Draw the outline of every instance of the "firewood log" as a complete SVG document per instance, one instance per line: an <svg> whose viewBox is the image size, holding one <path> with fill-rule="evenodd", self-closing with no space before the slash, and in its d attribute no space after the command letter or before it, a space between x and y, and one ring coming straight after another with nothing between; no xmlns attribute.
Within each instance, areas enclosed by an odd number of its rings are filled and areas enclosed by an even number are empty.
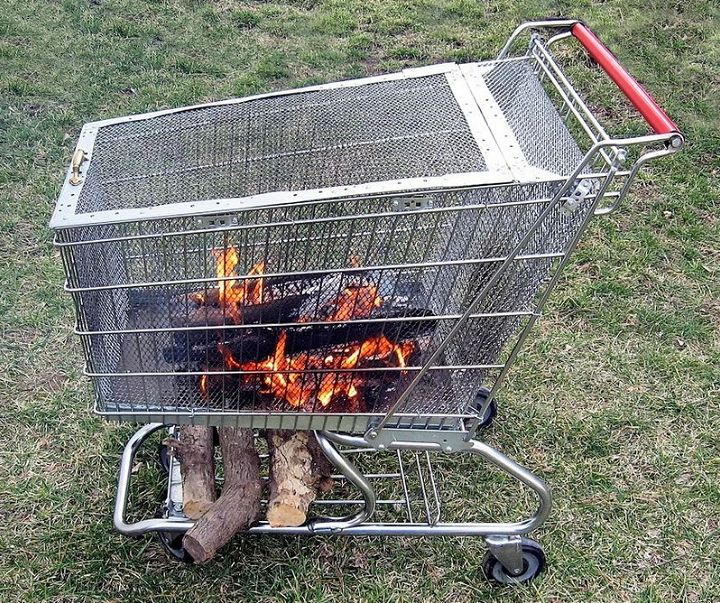
<svg viewBox="0 0 720 603"><path fill-rule="evenodd" d="M333 346L339 346L362 342L370 338L383 335L393 342L398 343L409 340L415 340L433 331L436 323L432 313L424 310L403 310L400 316L406 318L421 318L421 320L393 321L386 321L370 323L350 322L330 322L313 325L304 325L300 323L296 326L286 328L287 336L286 353L292 354L319 349L326 349ZM391 312L373 315L373 318L397 318L395 314Z"/></svg>
<svg viewBox="0 0 720 603"><path fill-rule="evenodd" d="M209 334L207 341L188 345L183 344L165 347L163 351L163 357L167 363L188 365L192 363L203 363L209 366L223 367L223 356L217 344L222 343L227 345L237 363L262 360L268 357L273 353L276 343L276 335L274 330L262 328L236 331L243 334L230 337L220 337L216 334Z"/></svg>
<svg viewBox="0 0 720 603"><path fill-rule="evenodd" d="M270 455L270 465L269 496L267 512L267 520L272 527L300 526L306 521L309 507L316 497L318 491L328 492L332 487L332 466L320 448L313 432L302 431L268 430L266 434Z"/></svg>
<svg viewBox="0 0 720 603"><path fill-rule="evenodd" d="M291 273L283 275L269 276L257 275L258 279L249 279L247 283L262 281L265 290L272 299L281 298L288 295L302 294L307 291L315 293L318 288L318 282L323 282L329 275L336 274L329 271L311 276ZM182 302L188 301L194 306L219 306L219 288L213 285L205 289L200 289L179 297ZM344 278L349 279L360 275L364 272L360 270L346 273Z"/></svg>
<svg viewBox="0 0 720 603"><path fill-rule="evenodd" d="M183 487L183 511L186 516L192 519L198 519L209 509L216 499L215 482L213 428L187 425L180 428L180 438L166 440L167 444L173 447L180 464Z"/></svg>
<svg viewBox="0 0 720 603"><path fill-rule="evenodd" d="M220 497L183 537L183 546L196 563L204 563L210 560L222 546L229 542L236 533L247 529L260 518L261 480L259 470L259 457L254 445L252 429L223 427L218 430L223 459L225 480Z"/></svg>
<svg viewBox="0 0 720 603"><path fill-rule="evenodd" d="M336 322L308 325L302 323L281 329L258 326L257 328L216 331L200 331L203 340L199 340L198 334L193 335L195 343L188 346L184 338L184 333L178 333L175 338L175 346L164 348L163 355L168 363L181 363L204 362L211 365L222 365L222 356L216 345L221 342L225 344L237 362L260 361L272 354L278 337L283 330L287 333L286 354L292 354L361 342L369 338L383 335L395 343L416 339L434 332L436 321L432 313L425 310L403 309L399 316L407 318L420 318L420 320L396 321L385 321L372 323ZM373 318L396 318L395 313L386 311Z"/></svg>
<svg viewBox="0 0 720 603"><path fill-rule="evenodd" d="M295 321L299 315L298 311L300 306L307 296L303 294L287 295L279 299L259 304L239 306L238 314L243 324L282 322L288 322ZM203 305L196 307L191 306L186 310L185 305L177 305L177 313L172 318L171 322L173 327L188 327L219 326L227 324L235 324L230 312L220 307L209 305ZM203 330L195 332L188 332L191 336L198 333L205 337Z"/></svg>

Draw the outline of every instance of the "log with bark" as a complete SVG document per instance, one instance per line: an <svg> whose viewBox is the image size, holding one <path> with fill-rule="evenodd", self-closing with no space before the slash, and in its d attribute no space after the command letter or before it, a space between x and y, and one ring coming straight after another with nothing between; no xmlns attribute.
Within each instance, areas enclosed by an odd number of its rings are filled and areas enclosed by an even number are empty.
<svg viewBox="0 0 720 603"><path fill-rule="evenodd" d="M259 469L259 457L255 448L252 430L243 428L220 427L218 431L223 458L225 480L220 497L196 522L183 538L183 546L196 563L204 563L210 560L222 546L229 542L236 533L247 529L258 520L260 514L261 484Z"/></svg>
<svg viewBox="0 0 720 603"><path fill-rule="evenodd" d="M239 305L237 314L241 324L251 324L293 321L297 320L299 307L308 296L303 294L288 295L276 300L253 305ZM202 305L195 307L189 307L187 311L172 317L172 327L191 327L218 326L236 324L230 312L223 308L211 305ZM204 337L204 331L199 330L188 334L198 333ZM180 306L181 310L185 308Z"/></svg>
<svg viewBox="0 0 720 603"><path fill-rule="evenodd" d="M187 425L180 427L180 439L170 439L165 442L174 448L175 454L180 462L180 466L183 485L183 511L186 516L192 519L199 519L212 505L216 501L214 451L214 432L212 427L194 426Z"/></svg>
<svg viewBox="0 0 720 603"><path fill-rule="evenodd" d="M340 275L331 271L310 275L296 274L292 273L283 275L266 276L258 273L251 279L245 279L249 284L262 280L265 293L262 297L276 300L288 296L303 294L305 298L310 294L316 293L320 288L328 288L328 278L337 278L333 275ZM179 297L179 301L189 301L194 307L205 306L211 306L218 307L220 301L219 288L213 286L206 289L201 289ZM356 280L362 276L363 270L344 272L346 281Z"/></svg>
<svg viewBox="0 0 720 603"><path fill-rule="evenodd" d="M332 465L322 451L313 432L305 431L267 430L266 435L270 456L269 498L267 512L267 520L272 527L300 526L305 523L310 505L316 498L318 491L327 492L332 488Z"/></svg>

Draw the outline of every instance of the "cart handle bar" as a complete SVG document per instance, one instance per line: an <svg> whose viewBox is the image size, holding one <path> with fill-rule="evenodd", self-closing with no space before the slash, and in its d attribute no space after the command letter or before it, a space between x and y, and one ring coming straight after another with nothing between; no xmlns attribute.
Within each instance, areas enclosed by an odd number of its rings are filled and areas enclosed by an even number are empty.
<svg viewBox="0 0 720 603"><path fill-rule="evenodd" d="M583 46L591 58L597 62L644 118L656 134L666 134L679 133L679 128L644 88L621 64L615 56L603 43L594 32L581 22L577 22L571 28L571 33Z"/></svg>
<svg viewBox="0 0 720 603"><path fill-rule="evenodd" d="M670 142L671 146L682 146L682 140L679 128L646 90L621 64L615 56L590 28L581 21L569 19L557 19L553 20L528 22L519 26L513 33L498 57L499 60L506 56L513 43L522 32L530 28L546 27L567 28L571 34L580 42L590 56L607 74L644 118L655 134L669 135L676 134Z"/></svg>

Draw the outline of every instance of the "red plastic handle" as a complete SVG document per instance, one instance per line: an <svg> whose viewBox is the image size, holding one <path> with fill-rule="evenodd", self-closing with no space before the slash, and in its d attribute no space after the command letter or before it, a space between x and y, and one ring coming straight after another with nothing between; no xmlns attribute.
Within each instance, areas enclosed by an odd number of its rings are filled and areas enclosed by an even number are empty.
<svg viewBox="0 0 720 603"><path fill-rule="evenodd" d="M678 127L660 107L652 97L626 70L612 53L589 28L582 23L577 23L572 26L571 31L573 35L584 47L588 53L603 69L646 120L655 133L660 134L680 133Z"/></svg>

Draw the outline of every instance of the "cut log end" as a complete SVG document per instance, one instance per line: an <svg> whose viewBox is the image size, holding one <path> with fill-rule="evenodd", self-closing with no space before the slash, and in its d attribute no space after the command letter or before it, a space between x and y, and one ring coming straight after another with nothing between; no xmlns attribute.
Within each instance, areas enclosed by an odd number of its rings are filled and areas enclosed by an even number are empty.
<svg viewBox="0 0 720 603"><path fill-rule="evenodd" d="M211 558L203 546L190 534L186 534L183 538L182 545L186 552L192 559L194 563L200 564L207 563Z"/></svg>
<svg viewBox="0 0 720 603"><path fill-rule="evenodd" d="M204 500L192 500L183 503L183 512L185 516L191 519L198 519L211 507L214 502L208 499Z"/></svg>
<svg viewBox="0 0 720 603"><path fill-rule="evenodd" d="M303 525L307 519L310 504L315 500L318 491L327 492L332 487L331 472L332 467L320 449L313 433L308 431L300 431L268 430L266 434L270 453L270 478L269 483L270 491L267 514L268 523L273 527L293 527Z"/></svg>
<svg viewBox="0 0 720 603"><path fill-rule="evenodd" d="M271 527L295 527L303 525L307 518L306 512L291 503L284 503L276 502L268 508L267 515L267 520Z"/></svg>

